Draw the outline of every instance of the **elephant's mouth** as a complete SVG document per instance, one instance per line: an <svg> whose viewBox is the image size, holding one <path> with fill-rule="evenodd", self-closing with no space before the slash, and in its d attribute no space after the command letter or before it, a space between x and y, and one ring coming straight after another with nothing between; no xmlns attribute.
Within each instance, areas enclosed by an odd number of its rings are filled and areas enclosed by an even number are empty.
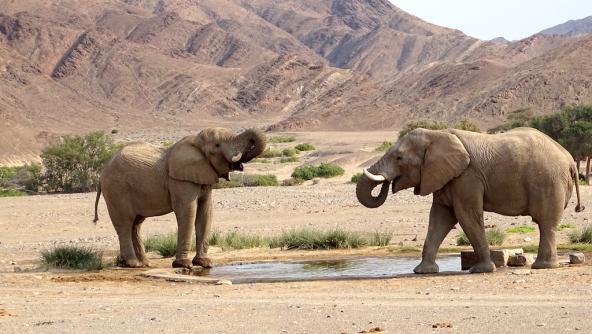
<svg viewBox="0 0 592 334"><path fill-rule="evenodd" d="M242 171L244 170L244 166L242 162L238 161L240 162L231 163L230 166L230 170L235 171Z"/></svg>

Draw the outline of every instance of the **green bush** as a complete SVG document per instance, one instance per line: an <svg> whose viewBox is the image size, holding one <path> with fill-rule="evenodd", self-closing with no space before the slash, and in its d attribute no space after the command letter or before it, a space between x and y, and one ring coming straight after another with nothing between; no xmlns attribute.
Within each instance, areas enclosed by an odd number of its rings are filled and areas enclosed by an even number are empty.
<svg viewBox="0 0 592 334"><path fill-rule="evenodd" d="M298 155L300 151L294 148L286 148L282 150L282 156L287 157L294 157Z"/></svg>
<svg viewBox="0 0 592 334"><path fill-rule="evenodd" d="M0 187L11 188L17 190L23 190L31 192L38 192L40 187L42 186L42 181L41 164L24 164L26 165L15 167L0 167Z"/></svg>
<svg viewBox="0 0 592 334"><path fill-rule="evenodd" d="M537 230L533 227L531 226L527 226L521 225L523 226L516 226L507 228L506 231L508 233L530 233L535 231Z"/></svg>
<svg viewBox="0 0 592 334"><path fill-rule="evenodd" d="M46 250L41 252L41 261L49 266L57 268L72 269L99 270L103 268L102 260L103 256L102 252L96 250L88 247L68 246L58 246L51 250Z"/></svg>
<svg viewBox="0 0 592 334"><path fill-rule="evenodd" d="M570 233L569 238L572 243L592 243L592 224L584 228Z"/></svg>
<svg viewBox="0 0 592 334"><path fill-rule="evenodd" d="M274 239L270 242L270 248L297 249L306 249L310 250L315 249L331 249L354 248L358 248L366 245L367 241L363 237L356 233L337 229L329 231L325 231L310 229L303 229L286 232Z"/></svg>
<svg viewBox="0 0 592 334"><path fill-rule="evenodd" d="M499 229L495 228L493 229L488 229L485 231L487 243L492 246L497 246L502 245L505 238L505 233ZM456 244L459 246L466 246L471 245L469 240L465 233L461 232L457 237Z"/></svg>
<svg viewBox="0 0 592 334"><path fill-rule="evenodd" d="M422 128L434 130L438 130L445 129L448 127L446 123L436 121L426 120L420 120L416 121L412 121L407 123L399 132L399 138L402 137L409 132L417 128Z"/></svg>
<svg viewBox="0 0 592 334"><path fill-rule="evenodd" d="M258 174L236 173L230 173L230 181L225 180L221 179L214 187L216 189L228 188L241 187L255 187L276 186L280 185L275 175L267 174Z"/></svg>
<svg viewBox="0 0 592 334"><path fill-rule="evenodd" d="M299 151L311 151L315 150L315 146L309 143L304 143L295 146L295 149Z"/></svg>
<svg viewBox="0 0 592 334"><path fill-rule="evenodd" d="M380 146L375 149L376 152L384 152L391 148L393 144L392 143L388 141L384 141Z"/></svg>
<svg viewBox="0 0 592 334"><path fill-rule="evenodd" d="M357 183L360 178L363 174L361 173L357 173L355 174L351 177L350 182L355 183Z"/></svg>
<svg viewBox="0 0 592 334"><path fill-rule="evenodd" d="M393 232L375 232L373 233L372 233L368 241L368 245L371 246L387 246L391 241L393 236Z"/></svg>
<svg viewBox="0 0 592 334"><path fill-rule="evenodd" d="M170 257L175 256L177 247L177 233L167 233L169 234L154 235L148 238L145 242L145 247L146 251L153 251L158 253L164 257ZM195 239L191 243L191 250L195 252Z"/></svg>
<svg viewBox="0 0 592 334"><path fill-rule="evenodd" d="M286 135L279 135L275 136L272 136L268 137L267 142L272 143L282 143L293 142L296 140L294 136Z"/></svg>
<svg viewBox="0 0 592 334"><path fill-rule="evenodd" d="M308 166L303 166L297 167L294 171L291 176L296 179L309 180L318 177L328 178L338 176L344 174L344 169L337 165L329 163L323 163L317 166L310 165Z"/></svg>
<svg viewBox="0 0 592 334"><path fill-rule="evenodd" d="M481 130L478 125L469 120L465 118L455 125L455 129L458 129L468 131L477 132L481 132Z"/></svg>
<svg viewBox="0 0 592 334"><path fill-rule="evenodd" d="M118 145L114 145L111 137L107 136L101 132L94 132L84 136L65 136L62 143L51 145L44 149L41 155L45 169L45 187L48 192L60 191L69 192L90 191L96 189L99 174L104 164L121 147Z"/></svg>
<svg viewBox="0 0 592 334"><path fill-rule="evenodd" d="M289 163L298 162L301 160L297 157L283 157L280 159L280 163Z"/></svg>
<svg viewBox="0 0 592 334"><path fill-rule="evenodd" d="M24 196L28 195L24 192L16 189L10 188L5 188L7 189L0 188L0 197L13 197Z"/></svg>

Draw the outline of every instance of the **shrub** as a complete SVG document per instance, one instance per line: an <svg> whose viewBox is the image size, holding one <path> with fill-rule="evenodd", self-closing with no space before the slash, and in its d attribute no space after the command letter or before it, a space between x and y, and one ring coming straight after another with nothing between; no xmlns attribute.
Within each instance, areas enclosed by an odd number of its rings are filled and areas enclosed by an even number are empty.
<svg viewBox="0 0 592 334"><path fill-rule="evenodd" d="M492 246L496 245L497 246L502 245L505 238L505 233L499 229L496 228L492 229L488 229L485 231L486 237L488 244ZM463 232L457 236L456 244L459 246L466 246L471 245L469 240L465 233Z"/></svg>
<svg viewBox="0 0 592 334"><path fill-rule="evenodd" d="M270 248L276 248L278 247L286 249L328 249L357 248L366 245L367 241L358 234L349 231L339 230L324 231L311 229L303 229L301 230L295 230L284 233L270 242Z"/></svg>
<svg viewBox="0 0 592 334"><path fill-rule="evenodd" d="M337 176L342 175L345 171L339 166L334 164L328 163L323 163L317 166L310 165L308 166L303 166L297 167L294 171L291 176L294 178L305 180L310 180L316 177L321 177L328 178Z"/></svg>
<svg viewBox="0 0 592 334"><path fill-rule="evenodd" d="M375 151L380 152L384 152L391 148L393 144L391 142L387 141L383 141L381 145L376 148Z"/></svg>
<svg viewBox="0 0 592 334"><path fill-rule="evenodd" d="M234 249L246 249L251 248L266 247L269 245L269 241L264 238L260 236L248 234L244 234L234 231L226 234L222 234L218 232L213 233L209 240L210 245L220 246L223 250Z"/></svg>
<svg viewBox="0 0 592 334"><path fill-rule="evenodd" d="M392 240L393 234L394 233L388 232L374 232L370 237L368 241L368 245L371 246L387 246L390 242Z"/></svg>
<svg viewBox="0 0 592 334"><path fill-rule="evenodd" d="M280 185L275 175L267 174L257 174L235 173L230 173L230 181L221 180L213 187L216 189L226 188L243 187L255 187L276 186Z"/></svg>
<svg viewBox="0 0 592 334"><path fill-rule="evenodd" d="M6 188L8 189L0 189L0 197L13 197L24 196L28 195L24 192L16 189L10 188Z"/></svg>
<svg viewBox="0 0 592 334"><path fill-rule="evenodd" d="M291 178L283 180L281 185L284 186L294 186L301 185L304 181L303 179Z"/></svg>
<svg viewBox="0 0 592 334"><path fill-rule="evenodd" d="M270 143L282 143L293 142L296 140L294 136L286 135L279 135L275 136L272 136L268 137L267 141Z"/></svg>
<svg viewBox="0 0 592 334"><path fill-rule="evenodd" d="M16 167L0 167L0 187L12 188L18 190L23 189L32 192L37 192L42 184L41 164L25 164L25 165Z"/></svg>
<svg viewBox="0 0 592 334"><path fill-rule="evenodd" d="M177 244L177 233L167 233L169 234L154 235L148 238L145 242L145 247L146 251L153 251L158 253L164 257L171 257L176 254ZM191 250L195 251L195 241L193 240L191 244Z"/></svg>
<svg viewBox="0 0 592 334"><path fill-rule="evenodd" d="M94 190L97 184L99 173L106 161L121 147L113 144L112 139L101 132L95 132L84 136L65 136L62 143L51 145L44 149L41 155L45 169L46 190L49 192L56 191L73 192Z"/></svg>
<svg viewBox="0 0 592 334"><path fill-rule="evenodd" d="M284 156L282 150L278 149L273 149L269 148L263 152L259 157L262 158L272 158Z"/></svg>
<svg viewBox="0 0 592 334"><path fill-rule="evenodd" d="M299 154L299 150L298 150L294 148L286 148L282 150L282 156L287 157L294 157Z"/></svg>
<svg viewBox="0 0 592 334"><path fill-rule="evenodd" d="M301 160L297 157L283 157L280 159L280 163L289 163L298 162Z"/></svg>
<svg viewBox="0 0 592 334"><path fill-rule="evenodd" d="M481 132L481 131L478 125L469 120L465 118L466 119L464 119L455 125L456 130L457 129L475 132Z"/></svg>
<svg viewBox="0 0 592 334"><path fill-rule="evenodd" d="M355 174L351 177L350 182L355 183L357 183L360 178L362 175L362 173L357 173Z"/></svg>
<svg viewBox="0 0 592 334"><path fill-rule="evenodd" d="M103 268L102 260L103 256L102 252L96 250L88 247L68 246L58 246L51 250L46 250L41 252L41 261L49 266L57 268L74 269L95 270L99 270Z"/></svg>
<svg viewBox="0 0 592 334"><path fill-rule="evenodd" d="M311 151L315 150L315 146L309 143L304 143L295 146L295 149L299 151Z"/></svg>
<svg viewBox="0 0 592 334"><path fill-rule="evenodd" d="M570 233L569 238L572 243L592 243L592 224L584 228Z"/></svg>
<svg viewBox="0 0 592 334"><path fill-rule="evenodd" d="M446 129L448 126L444 123L436 121L426 120L419 120L417 121L412 121L407 123L399 132L399 138L403 136L409 132L417 128L422 128L436 130Z"/></svg>
<svg viewBox="0 0 592 334"><path fill-rule="evenodd" d="M527 226L521 225L523 226L516 226L507 228L506 231L508 233L530 233L535 231L537 230L533 227L531 226Z"/></svg>

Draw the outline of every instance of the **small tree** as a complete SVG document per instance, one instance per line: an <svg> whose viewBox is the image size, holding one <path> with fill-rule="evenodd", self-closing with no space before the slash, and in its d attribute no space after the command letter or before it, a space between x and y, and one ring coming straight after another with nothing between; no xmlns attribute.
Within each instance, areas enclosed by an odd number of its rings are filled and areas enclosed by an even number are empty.
<svg viewBox="0 0 592 334"><path fill-rule="evenodd" d="M45 187L48 192L59 191L70 192L89 191L95 189L98 179L99 173L103 165L121 146L114 145L111 137L107 136L102 132L94 132L84 136L68 136L64 137L62 143L51 145L44 149L41 156L45 170Z"/></svg>
<svg viewBox="0 0 592 334"><path fill-rule="evenodd" d="M481 131L478 125L470 120L465 118L455 125L455 129L458 129L468 131L477 132L481 132Z"/></svg>

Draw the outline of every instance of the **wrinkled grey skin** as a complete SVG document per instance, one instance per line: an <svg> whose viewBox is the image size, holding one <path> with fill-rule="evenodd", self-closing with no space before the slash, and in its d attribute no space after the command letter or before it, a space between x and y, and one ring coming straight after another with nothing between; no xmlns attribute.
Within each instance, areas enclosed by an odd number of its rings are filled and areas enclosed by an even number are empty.
<svg viewBox="0 0 592 334"><path fill-rule="evenodd" d="M575 182L577 198L576 213L585 209L581 205L575 164L571 155L561 146L543 133L531 128L518 128L502 134L490 135L450 129L439 131L416 129L399 139L383 157L368 169L371 177L385 177L380 194L373 198L371 190L381 183L364 175L359 180L356 191L359 202L370 208L376 208L384 203L391 183L393 193L412 187L416 196L434 194L426 240L424 244L421 263L414 269L414 273L435 273L439 270L435 261L438 248L453 226L458 222L466 234L479 258L479 262L471 268L470 272L492 272L496 268L491 260L483 223L483 212L487 211L509 216L530 215L539 226L540 240L537 259L531 268L553 268L558 266L555 238L556 227L569 201Z"/></svg>
<svg viewBox="0 0 592 334"><path fill-rule="evenodd" d="M178 237L176 258L173 262L173 267L189 267L196 265L212 267L211 260L207 257L208 241L212 220L212 185L218 182L219 177L227 178L230 171L243 169L243 164L262 153L266 145L265 135L258 130L247 130L239 134L223 128L207 128L196 135L188 136L166 149L146 143L136 143L125 146L105 165L101 175L95 205L95 223L98 219L97 206L102 191L111 219L119 238L120 255L129 267L149 266L140 232L141 225L146 217L163 215L175 211L178 227ZM196 255L191 261L188 257L194 225L196 236ZM233 162L233 157L237 160L240 153L240 160Z"/></svg>

